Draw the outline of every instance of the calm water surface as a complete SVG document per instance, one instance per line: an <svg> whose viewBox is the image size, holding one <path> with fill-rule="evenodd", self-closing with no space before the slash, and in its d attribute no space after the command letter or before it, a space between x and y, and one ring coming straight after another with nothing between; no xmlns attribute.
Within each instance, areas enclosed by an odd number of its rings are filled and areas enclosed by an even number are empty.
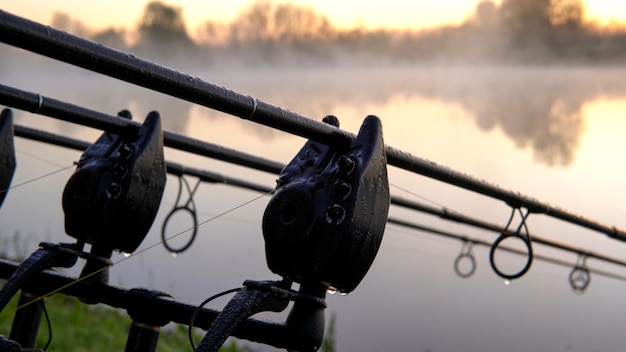
<svg viewBox="0 0 626 352"><path fill-rule="evenodd" d="M426 68L291 70L201 71L189 72L206 80L319 120L328 113L338 116L343 129L356 133L364 117L371 113L381 117L386 144L512 190L625 229L626 169L622 152L626 149L626 76L622 69L552 68ZM455 275L452 264L463 243L389 224L378 257L362 284L349 296L329 295L328 313L337 315L337 351L621 351L626 342L622 329L626 315L622 297L626 282L595 275L586 294L574 295L567 281L571 268L535 261L528 275L507 285L489 268L487 247L475 247L477 273L465 280ZM34 72L3 69L0 82L112 114L122 109L130 109L140 122L151 109L161 112L166 129L234 149L286 163L299 149L305 140L263 126L76 69L47 61ZM148 287L164 290L184 301L199 302L210 295L240 285L246 279L276 279L266 268L260 221L269 197L265 197L200 226L198 238L189 251L174 257L159 246L134 255L111 269L111 284L127 287ZM26 184L33 179L72 165L80 153L17 138L18 166L11 189L0 212L0 248L7 254L24 254L35 250L39 241L71 241L64 233L61 194L72 168ZM504 226L511 210L505 203L391 167L389 171L392 194L431 205L443 206ZM601 234L541 215L531 215L527 221L531 233L620 258L626 257L626 245ZM257 197L258 193L225 186L202 184L195 197L201 222ZM168 149L166 159L273 187L276 176ZM16 110L15 122L93 142L101 132ZM496 239L494 234L392 206L391 216L488 241ZM178 182L170 175L158 218L139 251L159 242L162 221L174 205ZM534 251L574 263L577 256L536 244ZM588 266L626 275L625 268L588 259ZM172 233L190 226L189 219L180 215L171 226ZM503 254L503 265L518 265L521 258ZM18 232L21 246L15 248L12 238ZM66 272L75 276L79 268ZM265 315L270 319L283 316Z"/></svg>

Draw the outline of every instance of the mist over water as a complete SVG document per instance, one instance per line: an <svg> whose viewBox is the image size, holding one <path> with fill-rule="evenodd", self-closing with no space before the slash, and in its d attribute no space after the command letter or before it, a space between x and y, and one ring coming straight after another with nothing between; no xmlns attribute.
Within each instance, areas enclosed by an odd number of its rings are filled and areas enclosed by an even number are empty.
<svg viewBox="0 0 626 352"><path fill-rule="evenodd" d="M385 143L437 163L624 229L623 199L626 173L622 153L626 145L626 78L622 67L544 65L353 65L280 67L254 66L188 65L180 60L173 66L207 81L318 120L331 113L339 117L341 128L355 133L368 113L382 118ZM362 284L349 296L329 295L327 316L337 315L337 351L604 351L621 350L626 338L620 331L626 311L620 301L626 283L595 275L588 290L584 295L574 295L567 280L571 268L535 261L528 275L507 285L488 266L488 248L475 246L477 273L465 280L455 275L452 265L463 243L388 224L380 253ZM213 143L285 163L289 161L304 143L302 138L47 59L0 45L4 59L0 65L0 83L111 114L128 108L139 122L151 111L160 111L165 129ZM173 258L161 246L133 256L111 269L111 283L125 288L146 287L167 291L182 300L196 303L217 292L240 285L246 279L277 279L266 267L260 220L269 196L201 226L192 249ZM31 253L39 241L70 242L64 232L61 193L72 169L10 190L0 212L0 249L10 255ZM431 202L504 226L511 211L504 203L391 167L389 171L392 194L411 200ZM623 259L625 246L600 234L533 213L527 222L531 233ZM14 186L76 162L80 153L16 138L18 165L13 182ZM257 197L257 193L219 185L201 184L195 198L200 222ZM165 159L274 187L276 176L166 148ZM15 123L94 142L99 131L16 110ZM492 242L494 234L392 206L391 216ZM140 250L160 241L161 224L175 203L178 181L170 175L158 217ZM536 245L534 251L575 263L575 255ZM590 260L587 265L624 275L624 268ZM171 222L172 231L190 225L184 215ZM505 267L519 265L521 259L502 255ZM15 249L11 241L17 233L23 245ZM83 262L65 273L77 276ZM265 346L252 345L255 349L273 351ZM268 313L264 318L281 319Z"/></svg>

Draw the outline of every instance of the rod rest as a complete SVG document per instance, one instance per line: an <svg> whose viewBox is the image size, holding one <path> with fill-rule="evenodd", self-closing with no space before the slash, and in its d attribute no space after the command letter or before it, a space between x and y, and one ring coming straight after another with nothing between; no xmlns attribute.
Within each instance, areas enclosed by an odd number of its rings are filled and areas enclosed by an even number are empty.
<svg viewBox="0 0 626 352"><path fill-rule="evenodd" d="M31 254L27 259L23 261L11 275L0 291L0 312L4 309L14 295L32 278L45 269L56 267L63 267L68 268L73 266L76 262L82 247L80 244L64 244L54 245L45 243L41 243L39 249Z"/></svg>
<svg viewBox="0 0 626 352"><path fill-rule="evenodd" d="M5 336L0 335L0 351L7 352L23 352L23 350L20 344L15 341L9 339L4 337Z"/></svg>
<svg viewBox="0 0 626 352"><path fill-rule="evenodd" d="M285 330L278 333L277 338L283 338L288 337L298 342L297 352L312 352L317 351L323 342L324 332L324 311L327 306L325 300L326 288L317 284L314 290L310 285L301 285L299 293L291 289L292 281L285 278L281 281L259 281L245 280L244 285L228 303L219 314L196 349L195 352L217 352L224 342L241 323L253 315L262 312L280 312L286 309L290 301L295 302L284 324Z"/></svg>

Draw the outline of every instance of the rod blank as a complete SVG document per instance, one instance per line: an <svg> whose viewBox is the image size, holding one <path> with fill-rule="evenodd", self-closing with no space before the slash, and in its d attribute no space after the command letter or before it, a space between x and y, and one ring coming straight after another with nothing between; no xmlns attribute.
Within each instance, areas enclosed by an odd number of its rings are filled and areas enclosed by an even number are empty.
<svg viewBox="0 0 626 352"><path fill-rule="evenodd" d="M26 91L0 84L0 103L11 107L86 126L119 134L134 133L141 125L137 122L71 104L35 93ZM240 165L267 172L278 173L282 170L283 164L213 144L168 131L164 131L164 146Z"/></svg>

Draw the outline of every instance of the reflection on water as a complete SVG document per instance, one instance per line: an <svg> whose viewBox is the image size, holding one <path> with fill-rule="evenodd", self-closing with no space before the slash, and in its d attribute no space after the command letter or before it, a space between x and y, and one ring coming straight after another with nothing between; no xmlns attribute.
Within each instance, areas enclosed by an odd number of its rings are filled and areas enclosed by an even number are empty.
<svg viewBox="0 0 626 352"><path fill-rule="evenodd" d="M480 127L486 130L499 127L520 147L531 147L535 152L537 159L549 165L565 166L572 162L582 128L580 109L582 105L598 96L618 96L626 93L626 85L621 83L615 71L560 70L546 69L496 69L492 70L454 69L432 69L424 68L409 70L384 70L377 72L329 72L317 73L312 77L305 75L280 76L280 80L270 77L259 81L264 87L252 86L253 93L263 96L281 106L288 106L297 111L303 111L316 118L334 110L339 105L362 106L384 106L398 95L413 97L417 96L442 101L448 104L459 104ZM284 94L283 86L296 85L294 94Z"/></svg>
<svg viewBox="0 0 626 352"><path fill-rule="evenodd" d="M344 129L356 132L366 114L376 114L382 118L385 142L400 149L620 227L625 227L620 204L626 190L621 152L626 146L626 126L620 119L601 118L610 111L626 110L626 82L619 69L552 68L494 69L420 67L416 68L295 71L216 71L190 72L208 81L319 120L327 114L337 114ZM619 304L625 284L612 280L594 277L589 292L582 296L571 295L566 279L569 269L536 262L526 277L506 285L488 269L487 251L476 247L477 273L466 281L456 278L451 266L461 244L389 225L378 258L360 287L347 297L329 296L329 311L337 313L338 351L490 350L614 350L626 344L626 337L597 327L621 327L625 313ZM112 114L129 108L140 122L151 109L161 112L165 129L286 163L302 145L303 139L156 93L53 63L33 71L19 68L3 76L0 82ZM157 248L132 257L111 270L111 282L125 287L146 286L168 291L181 299L197 302L220 290L240 285L244 279L270 279L274 277L265 267L260 221L267 197L200 227L197 243L189 251L174 258ZM0 238L11 238L16 231L28 238L31 245L41 240L66 241L59 195L72 170L11 190L0 212ZM511 210L503 204L390 167L392 192L409 199L414 196L400 191L400 187L462 212L504 225ZM78 153L17 139L18 165L14 185L69 165L78 158ZM624 256L624 246L603 236L534 214L529 217L530 232L617 256ZM195 196L201 222L258 196L254 193L217 185L202 185ZM272 186L276 177L167 149L167 159ZM19 111L15 122L92 141L100 132ZM494 235L399 209L392 209L393 215L493 241ZM159 215L142 248L159 241L161 223L175 201L177 180L170 176ZM64 74L39 74L59 70Z"/></svg>
<svg viewBox="0 0 626 352"><path fill-rule="evenodd" d="M427 98L461 106L481 129L499 128L521 148L531 147L537 160L550 166L567 166L574 160L583 122L580 113L582 105L600 96L610 97L626 95L626 85L616 70L554 69L523 69L475 70L464 68L452 70L421 68L417 69L370 71L345 71L321 70L313 72L235 72L229 73L199 72L200 77L311 117L317 119L335 111L339 105L363 107L363 117L367 114L366 107L384 106L398 96ZM193 129L188 123L191 104L179 100L140 91L130 94L124 89L116 94L127 97L115 102L121 106L148 106L166 116L165 128L182 133ZM81 89L73 98L78 102L88 101L96 108L111 111L113 98L108 94L102 94L102 86L91 89ZM242 123L240 127L265 139L284 135L257 125ZM204 109L203 116L209 120L220 118L222 113Z"/></svg>

